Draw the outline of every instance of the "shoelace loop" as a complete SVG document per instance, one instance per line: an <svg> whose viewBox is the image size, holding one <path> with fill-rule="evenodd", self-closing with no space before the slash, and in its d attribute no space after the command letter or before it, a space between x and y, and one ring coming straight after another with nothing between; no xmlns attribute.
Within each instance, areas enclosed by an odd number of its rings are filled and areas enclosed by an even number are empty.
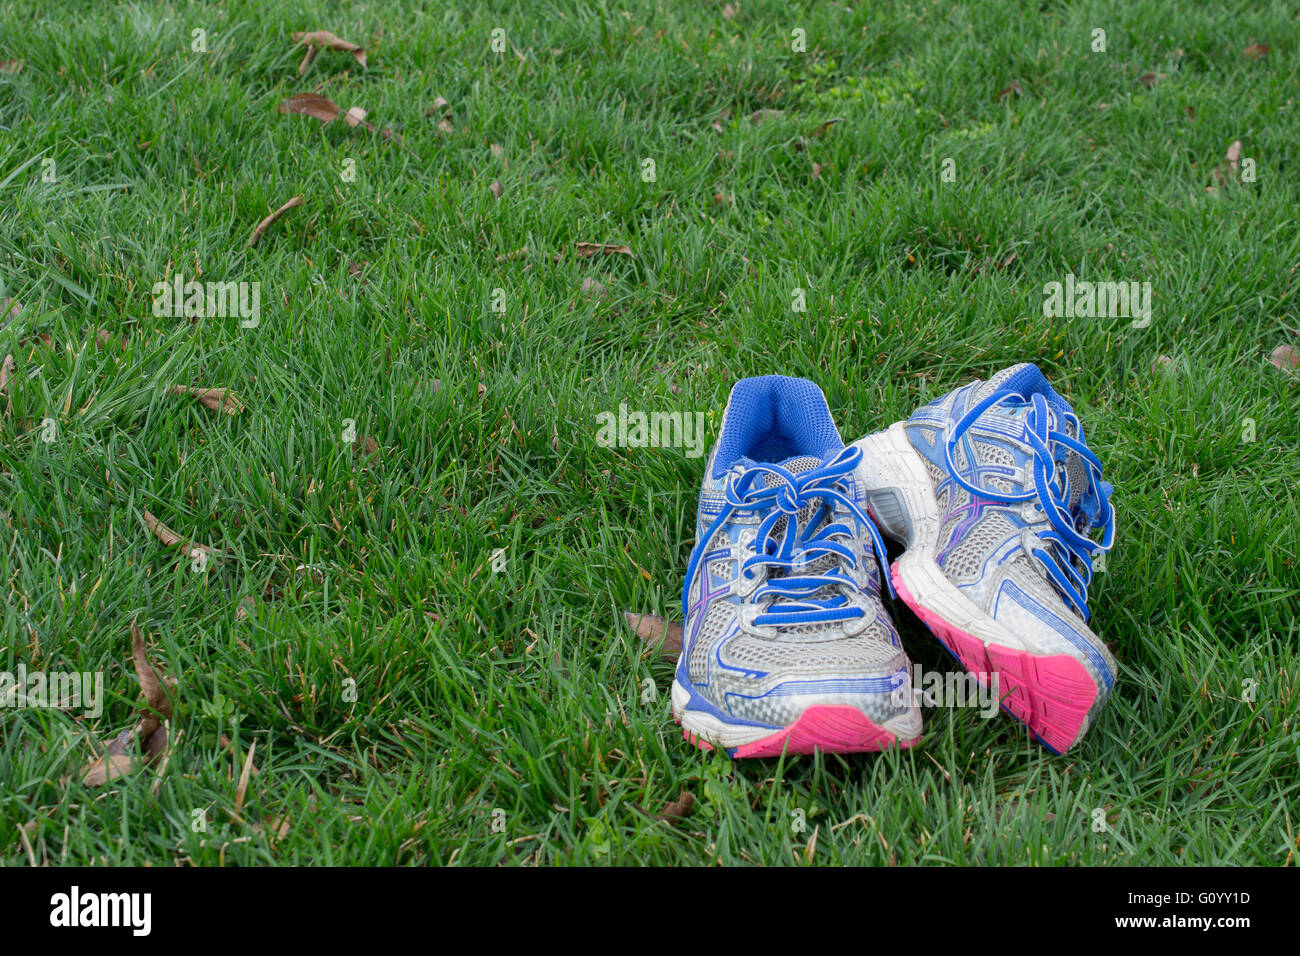
<svg viewBox="0 0 1300 956"><path fill-rule="evenodd" d="M822 525L826 510L840 504L870 534L885 586L893 596L884 542L873 521L846 495L842 479L856 468L863 452L855 446L846 446L834 458L807 472L795 474L777 464L757 464L728 480L725 490L726 505L705 540L735 511L767 512L754 535L755 555L744 561L739 572L752 580L758 566L784 571L783 577L769 578L750 596L754 603L772 597L768 610L754 618L755 625L793 625L862 618L864 609L849 605L844 595L828 600L814 600L815 592L832 585L858 588L858 584L839 567L818 574L797 573L823 556L835 555L855 569L858 557L838 538L853 534L853 527L840 520ZM820 506L806 523L797 520L801 511L820 502ZM772 486L754 487L767 474L777 479ZM781 519L786 519L779 541L772 535Z"/></svg>
<svg viewBox="0 0 1300 956"><path fill-rule="evenodd" d="M1081 424L1071 412L1059 412L1056 417L1073 430L1076 437L1051 427L1053 415L1045 397L1035 392L1029 400L1017 392L1001 389L972 406L950 431L945 447L946 466L954 481L968 493L1006 504L1036 499L1052 528L1038 532L1038 538L1049 546L1031 551L1065 598L1088 620L1087 591L1093 576L1092 555L1111 550L1114 536L1114 512L1109 500L1114 488L1102 479L1102 463L1084 444ZM988 408L1007 403L1028 404L1022 437L1033 453L1034 489L1012 494L977 485L960 474L952 453L957 445ZM1068 469L1058 469L1058 449L1063 456L1075 451L1087 470L1087 482L1073 511L1069 505L1073 495ZM1093 526L1102 528L1102 542L1097 542L1086 534ZM967 464L973 464L973 455L967 449Z"/></svg>

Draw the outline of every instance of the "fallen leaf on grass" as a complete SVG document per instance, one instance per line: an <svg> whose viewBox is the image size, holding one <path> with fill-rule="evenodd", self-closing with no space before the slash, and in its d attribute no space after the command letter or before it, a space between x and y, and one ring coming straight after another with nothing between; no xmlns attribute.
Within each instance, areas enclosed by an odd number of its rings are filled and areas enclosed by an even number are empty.
<svg viewBox="0 0 1300 956"><path fill-rule="evenodd" d="M723 133L723 122L728 121L731 115L730 109L723 109L717 118L713 121L712 126L713 130L718 133Z"/></svg>
<svg viewBox="0 0 1300 956"><path fill-rule="evenodd" d="M223 412L229 415L234 415L244 410L245 406L231 390L226 388L203 388L175 385L171 390L174 394L189 395L214 412Z"/></svg>
<svg viewBox="0 0 1300 956"><path fill-rule="evenodd" d="M338 105L326 97L311 93L298 93L280 103L278 111L283 114L292 114L307 115L327 123L332 121L338 117L342 111Z"/></svg>
<svg viewBox="0 0 1300 956"><path fill-rule="evenodd" d="M1214 167L1211 172L1215 183L1222 183L1230 179L1234 181L1237 179L1242 149L1242 144L1240 140L1235 140L1228 148L1225 156L1225 160ZM1207 191L1216 192L1213 186L1206 186Z"/></svg>
<svg viewBox="0 0 1300 956"><path fill-rule="evenodd" d="M389 128L380 129L365 120L366 110L358 106L352 107L345 111L335 103L327 98L314 93L298 93L279 103L278 111L283 114L292 114L307 115L317 119L324 123L329 123L341 116L350 128L362 126L369 131L378 133L387 139L401 141Z"/></svg>
<svg viewBox="0 0 1300 956"><path fill-rule="evenodd" d="M812 165L811 179L815 180L819 179L823 168L822 164L814 162Z"/></svg>
<svg viewBox="0 0 1300 956"><path fill-rule="evenodd" d="M577 255L582 258L589 258L602 254L607 255L620 254L635 258L633 251L626 245L619 245L584 242L577 242L576 247Z"/></svg>
<svg viewBox="0 0 1300 956"><path fill-rule="evenodd" d="M192 557L198 552L211 556L217 553L213 548L187 541L163 523L146 508L143 515L146 526L150 532L168 547L175 547L179 546L186 555Z"/></svg>
<svg viewBox="0 0 1300 956"><path fill-rule="evenodd" d="M0 72L15 74L21 71L24 65L24 61L14 59L4 61L0 61Z"/></svg>
<svg viewBox="0 0 1300 956"><path fill-rule="evenodd" d="M499 181L494 180L489 188L495 198L500 199L503 194L503 188Z"/></svg>
<svg viewBox="0 0 1300 956"><path fill-rule="evenodd" d="M821 138L835 125L844 122L844 118L833 118L826 121L821 124L808 135L813 138Z"/></svg>
<svg viewBox="0 0 1300 956"><path fill-rule="evenodd" d="M1280 370L1291 371L1300 366L1300 354L1293 346L1283 344L1276 347L1270 355L1270 363Z"/></svg>
<svg viewBox="0 0 1300 956"><path fill-rule="evenodd" d="M330 32L321 30L297 32L292 34L292 39L297 43L305 44L308 50L299 68L299 75L303 74L321 49L328 49L350 53L360 66L367 67L366 51L360 46L342 39Z"/></svg>
<svg viewBox="0 0 1300 956"><path fill-rule="evenodd" d="M1156 83L1165 78L1165 74L1153 71L1149 71L1138 77L1138 81L1144 88L1149 89L1153 87Z"/></svg>
<svg viewBox="0 0 1300 956"><path fill-rule="evenodd" d="M1242 148L1241 140L1236 140L1229 146L1225 157L1233 173L1237 171Z"/></svg>
<svg viewBox="0 0 1300 956"><path fill-rule="evenodd" d="M305 198L301 195L296 195L261 221L254 230L247 243L247 247L252 247L257 243L267 230L273 224L286 212L302 204Z"/></svg>
<svg viewBox="0 0 1300 956"><path fill-rule="evenodd" d="M670 822L682 819L690 815L694 808L696 801L694 796L690 791L682 790L678 799L665 804L656 819Z"/></svg>
<svg viewBox="0 0 1300 956"><path fill-rule="evenodd" d="M750 119L756 126L768 119L775 119L784 115L784 111L775 109L759 109L750 114Z"/></svg>
<svg viewBox="0 0 1300 956"><path fill-rule="evenodd" d="M0 394L5 394L7 391L7 386L15 368L15 363L12 354L6 354L0 362Z"/></svg>
<svg viewBox="0 0 1300 956"><path fill-rule="evenodd" d="M0 300L0 329L6 326L11 319L15 319L19 317L23 309L22 304L12 297L7 297Z"/></svg>
<svg viewBox="0 0 1300 956"><path fill-rule="evenodd" d="M378 443L373 437L364 434L357 437L354 448L354 453L366 456L372 455L378 451L380 447Z"/></svg>
<svg viewBox="0 0 1300 956"><path fill-rule="evenodd" d="M671 656L680 653L682 646L683 630L681 625L655 615L624 612L625 620L634 633L653 649L657 649L663 656Z"/></svg>
<svg viewBox="0 0 1300 956"><path fill-rule="evenodd" d="M441 132L448 134L454 133L454 127L448 119L444 118L437 123L437 129Z"/></svg>
<svg viewBox="0 0 1300 956"><path fill-rule="evenodd" d="M448 100L441 96L437 96L431 105L425 110L425 115L429 116L436 112L446 110L449 106Z"/></svg>
<svg viewBox="0 0 1300 956"><path fill-rule="evenodd" d="M1258 60L1263 58L1271 52L1271 46L1267 44L1255 43L1244 47L1243 54L1246 58Z"/></svg>
<svg viewBox="0 0 1300 956"><path fill-rule="evenodd" d="M171 718L173 710L168 688L160 678L149 662L142 634L134 624L132 630L134 664L137 677L145 696L141 716L134 730L126 730L105 743L105 753L84 768L81 775L82 782L89 786L100 786L141 766L146 766L156 761L166 750L169 733L163 723ZM142 753L138 760L134 753L134 741L139 742Z"/></svg>
<svg viewBox="0 0 1300 956"><path fill-rule="evenodd" d="M999 101L1012 94L1019 96L1024 95L1018 78L1013 80L1011 84L999 91L995 95L995 100Z"/></svg>
<svg viewBox="0 0 1300 956"><path fill-rule="evenodd" d="M723 19L732 20L738 15L738 5L734 5L728 2L723 8L722 13Z"/></svg>
<svg viewBox="0 0 1300 956"><path fill-rule="evenodd" d="M606 288L603 284L589 276L584 278L581 287L581 291L587 298L601 299L607 297L607 292Z"/></svg>

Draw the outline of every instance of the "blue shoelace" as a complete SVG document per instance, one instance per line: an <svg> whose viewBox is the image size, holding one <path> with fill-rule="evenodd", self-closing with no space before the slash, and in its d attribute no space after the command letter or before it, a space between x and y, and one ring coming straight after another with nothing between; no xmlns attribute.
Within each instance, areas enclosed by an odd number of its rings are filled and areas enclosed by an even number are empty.
<svg viewBox="0 0 1300 956"><path fill-rule="evenodd" d="M753 618L757 626L808 624L864 617L865 609L850 605L843 594L829 599L813 599L817 591L830 585L861 589L839 566L821 573L807 573L808 566L824 556L834 555L855 569L859 561L851 549L836 538L853 535L853 528L844 521L824 522L828 511L838 504L846 508L850 516L870 534L886 588L893 594L887 571L888 561L884 543L872 520L846 494L842 479L856 468L862 453L860 448L848 445L832 459L809 471L796 475L778 464L757 464L729 479L725 491L725 506L701 541L708 541L731 515L742 510L764 515L753 540L756 554L742 563L739 574L751 581L761 566L769 569L769 578L748 597L755 602L774 597L768 611ZM801 523L797 516L808 506L820 504L809 520ZM769 475L779 479L772 486L753 487ZM773 532L783 517L786 521L778 541ZM779 577L770 577L770 570L785 572Z"/></svg>
<svg viewBox="0 0 1300 956"><path fill-rule="evenodd" d="M1032 556L1039 561L1064 598L1076 608L1085 622L1089 619L1086 594L1093 575L1092 555L1111 550L1114 536L1114 512L1109 500L1114 488L1101 479L1102 463L1084 444L1081 424L1071 412L1058 412L1059 423L1072 428L1077 438L1052 427L1053 415L1044 396L1035 392L1029 401L1020 393L999 390L975 404L949 432L945 450L947 467L955 482L969 493L997 502L1009 504L1037 499L1051 527L1037 532L1037 538L1047 546L1032 549ZM952 450L987 409L1004 403L1028 404L1023 439L1033 451L1033 489L1020 493L1006 493L976 485L958 473ZM1073 496L1068 469L1062 467L1069 452L1076 452L1087 470L1087 483L1073 509L1068 505ZM1100 543L1087 536L1093 526L1103 529ZM968 450L968 464L975 465Z"/></svg>

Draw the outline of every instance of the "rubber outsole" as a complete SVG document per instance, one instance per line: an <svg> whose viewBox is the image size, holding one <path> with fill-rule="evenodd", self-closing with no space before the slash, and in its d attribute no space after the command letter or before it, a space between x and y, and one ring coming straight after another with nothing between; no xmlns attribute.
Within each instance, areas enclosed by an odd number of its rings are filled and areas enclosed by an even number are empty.
<svg viewBox="0 0 1300 956"><path fill-rule="evenodd" d="M905 749L916 743L919 737L901 740L893 733L877 725L854 707L825 705L812 707L802 713L795 723L758 740L725 750L732 758L769 757L820 752L841 753L876 752L892 749ZM683 727L683 738L703 750L714 750L714 745L698 734Z"/></svg>
<svg viewBox="0 0 1300 956"><path fill-rule="evenodd" d="M901 579L896 562L891 574L897 593L927 626L944 647L972 674L986 686L980 675L996 674L1002 708L1027 727L1039 742L1056 755L1066 752L1087 733L1089 713L1098 695L1097 685L1079 661L1067 655L1039 655L995 644L988 644L954 626L919 602Z"/></svg>

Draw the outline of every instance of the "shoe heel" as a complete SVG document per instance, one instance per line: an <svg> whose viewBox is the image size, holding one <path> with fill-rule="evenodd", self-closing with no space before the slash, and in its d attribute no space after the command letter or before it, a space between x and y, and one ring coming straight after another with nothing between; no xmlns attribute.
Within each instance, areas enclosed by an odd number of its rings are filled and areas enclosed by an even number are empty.
<svg viewBox="0 0 1300 956"><path fill-rule="evenodd" d="M930 540L926 535L937 536L939 515L932 484L922 459L908 440L904 423L900 422L883 431L867 436L854 443L864 454L856 476L862 483L867 504L882 532L907 546L917 540Z"/></svg>

